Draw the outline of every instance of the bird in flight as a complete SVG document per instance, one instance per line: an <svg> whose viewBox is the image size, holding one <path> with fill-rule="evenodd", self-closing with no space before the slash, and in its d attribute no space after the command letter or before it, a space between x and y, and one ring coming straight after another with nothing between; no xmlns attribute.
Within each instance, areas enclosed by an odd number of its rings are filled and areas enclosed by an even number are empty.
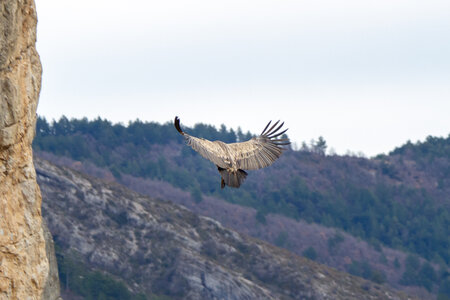
<svg viewBox="0 0 450 300"><path fill-rule="evenodd" d="M175 116L174 125L178 132L184 136L186 143L202 156L215 164L221 176L221 188L228 186L235 188L239 188L248 175L245 170L254 170L266 167L272 164L275 160L279 158L285 148L281 147L291 144L288 138L278 138L288 130L279 131L285 123L278 125L280 121L275 122L270 128L271 120L266 126L260 135L244 142L234 143L225 143L221 141L210 141L205 139L192 136L182 131L179 118Z"/></svg>

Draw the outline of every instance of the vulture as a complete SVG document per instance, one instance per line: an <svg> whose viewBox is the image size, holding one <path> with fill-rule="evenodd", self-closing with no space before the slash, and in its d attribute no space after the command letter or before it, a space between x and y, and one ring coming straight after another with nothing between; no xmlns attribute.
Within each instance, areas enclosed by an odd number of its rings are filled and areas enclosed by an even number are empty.
<svg viewBox="0 0 450 300"><path fill-rule="evenodd" d="M281 147L291 144L288 138L280 138L288 129L279 132L285 122L278 125L280 121L275 122L270 128L271 120L266 126L260 135L244 142L234 143L225 143L221 141L210 141L206 139L194 137L182 131L179 118L175 116L174 125L178 132L185 138L186 144L202 156L215 164L221 176L221 188L223 189L226 185L235 188L239 188L248 175L245 170L254 170L266 167L270 165L280 157L285 148Z"/></svg>

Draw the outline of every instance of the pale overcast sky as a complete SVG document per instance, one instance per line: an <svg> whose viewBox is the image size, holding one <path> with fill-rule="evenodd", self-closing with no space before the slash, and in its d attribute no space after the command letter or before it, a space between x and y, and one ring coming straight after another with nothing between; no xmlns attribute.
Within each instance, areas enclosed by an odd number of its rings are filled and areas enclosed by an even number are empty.
<svg viewBox="0 0 450 300"><path fill-rule="evenodd" d="M166 122L179 115L183 124L190 126L199 122L248 130L259 134L269 119L282 119L290 129L287 134L298 144L321 136L339 153L362 151L369 156L387 152L409 140L423 140L427 135L446 136L450 133L450 1L379 0L375 1L354 0L266 1L196 1L36 0L38 15L38 48L43 66L43 82L38 113L50 119L58 119L63 114L69 117L106 118L114 122L126 123L137 118L147 121Z"/></svg>

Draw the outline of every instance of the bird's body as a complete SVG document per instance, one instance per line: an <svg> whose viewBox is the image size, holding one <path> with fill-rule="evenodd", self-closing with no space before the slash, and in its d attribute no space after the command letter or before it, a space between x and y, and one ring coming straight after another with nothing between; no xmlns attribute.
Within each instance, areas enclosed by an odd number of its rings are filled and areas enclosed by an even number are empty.
<svg viewBox="0 0 450 300"><path fill-rule="evenodd" d="M271 122L269 123L260 135L245 142L227 144L221 141L211 141L201 138L194 137L182 131L179 122L179 118L176 116L174 124L176 128L184 137L188 146L192 147L196 151L205 158L211 161L216 165L221 176L221 187L224 188L226 184L227 186L238 188L245 179L248 174L243 170L256 170L268 166L281 156L283 149L281 146L291 144L287 138L276 138L287 131L287 129L278 133L284 123L276 127L279 121L274 124L271 128L267 130Z"/></svg>

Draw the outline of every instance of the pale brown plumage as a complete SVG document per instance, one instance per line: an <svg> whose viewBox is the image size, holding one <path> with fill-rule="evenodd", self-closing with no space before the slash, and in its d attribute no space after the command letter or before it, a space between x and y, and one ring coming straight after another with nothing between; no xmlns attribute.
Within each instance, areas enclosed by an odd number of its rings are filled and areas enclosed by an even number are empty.
<svg viewBox="0 0 450 300"><path fill-rule="evenodd" d="M261 134L245 142L227 144L221 141L211 141L201 138L194 137L182 131L180 125L180 119L175 117L174 125L179 132L184 136L186 143L202 156L211 161L216 165L221 176L221 187L224 188L226 184L227 186L238 188L247 176L247 173L243 170L254 170L266 167L273 163L277 159L281 156L283 150L286 150L281 146L290 145L289 138L277 138L287 131L286 129L278 133L284 123L279 124L279 120L269 128L271 122L269 122Z"/></svg>

